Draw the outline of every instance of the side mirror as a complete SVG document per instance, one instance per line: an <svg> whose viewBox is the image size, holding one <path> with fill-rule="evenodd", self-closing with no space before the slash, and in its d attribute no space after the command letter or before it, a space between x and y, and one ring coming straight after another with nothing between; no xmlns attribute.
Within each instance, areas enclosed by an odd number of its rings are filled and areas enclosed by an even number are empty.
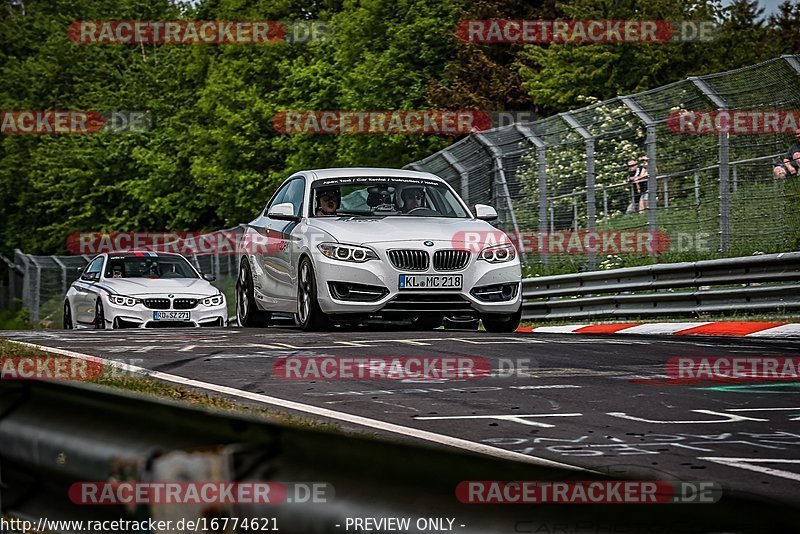
<svg viewBox="0 0 800 534"><path fill-rule="evenodd" d="M492 206L481 204L475 204L475 215L477 219L488 221L492 221L497 219L498 215L496 211Z"/></svg>
<svg viewBox="0 0 800 534"><path fill-rule="evenodd" d="M275 205L269 210L268 215L269 218L280 220L298 221L301 219L295 215L295 208L293 204L289 202Z"/></svg>
<svg viewBox="0 0 800 534"><path fill-rule="evenodd" d="M98 281L100 277L100 273L98 272L92 272L90 273L85 273L81 275L81 278L88 281Z"/></svg>
<svg viewBox="0 0 800 534"><path fill-rule="evenodd" d="M203 279L209 282L212 282L216 280L216 276L212 274L209 274L205 273L203 274L202 275Z"/></svg>

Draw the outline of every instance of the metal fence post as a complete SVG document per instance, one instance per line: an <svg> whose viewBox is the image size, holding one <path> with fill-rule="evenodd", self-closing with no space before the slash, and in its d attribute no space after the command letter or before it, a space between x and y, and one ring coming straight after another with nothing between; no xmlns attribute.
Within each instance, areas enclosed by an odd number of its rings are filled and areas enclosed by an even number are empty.
<svg viewBox="0 0 800 534"><path fill-rule="evenodd" d="M459 175L460 181L460 194L463 200L469 204L470 204L469 195L469 176L467 171L449 151L445 150L442 153L445 160L455 172Z"/></svg>
<svg viewBox="0 0 800 534"><path fill-rule="evenodd" d="M31 295L29 311L31 321L35 323L39 320L40 315L41 289L41 266L36 260L34 256L29 256L30 261L32 262L35 268L33 281L34 281L33 287L31 287Z"/></svg>
<svg viewBox="0 0 800 534"><path fill-rule="evenodd" d="M531 143L536 147L536 153L538 173L538 220L538 230L542 233L547 232L548 226L548 201L547 197L548 189L547 184L546 161L546 146L542 139L534 134L531 129L521 123L516 123L515 128ZM549 256L546 250L540 251L540 259L546 266L549 262Z"/></svg>
<svg viewBox="0 0 800 534"><path fill-rule="evenodd" d="M719 161L719 197L720 251L726 253L729 249L731 236L730 217L729 146L729 134L721 131L718 135ZM720 111L728 109L727 103L703 78L691 77L689 79Z"/></svg>
<svg viewBox="0 0 800 534"><path fill-rule="evenodd" d="M586 149L586 207L587 229L590 233L596 231L595 159L595 143L594 136L573 117L570 112L565 112L560 114L567 124L573 128L585 141ZM596 252L593 250L588 253L587 265L590 270L595 270L597 263L596 256ZM575 200L575 209L576 231L577 229L577 200Z"/></svg>
<svg viewBox="0 0 800 534"><path fill-rule="evenodd" d="M52 260L58 265L61 270L62 294L66 296L67 290L67 269L65 265L59 260L57 256L51 255Z"/></svg>
<svg viewBox="0 0 800 534"><path fill-rule="evenodd" d="M648 189L647 193L648 199L648 231L655 232L658 228L658 217L657 213L658 203L657 160L657 136L655 119L636 102L633 97L628 96L620 97L620 101L638 117L644 124L646 128L646 151L648 158ZM655 255L657 252L656 248L652 248L651 254Z"/></svg>
<svg viewBox="0 0 800 534"><path fill-rule="evenodd" d="M513 207L510 194L506 180L502 159L502 152L492 142L486 135L478 133L473 135L479 143L483 145L488 154L492 157L494 163L497 180L497 185L500 186L502 195L506 201L506 207L512 226L514 232L519 236L519 229L515 213Z"/></svg>
<svg viewBox="0 0 800 534"><path fill-rule="evenodd" d="M699 170L695 170L694 173L694 188L696 204L697 205L699 206L700 202L700 195L699 178L699 174L700 174Z"/></svg>

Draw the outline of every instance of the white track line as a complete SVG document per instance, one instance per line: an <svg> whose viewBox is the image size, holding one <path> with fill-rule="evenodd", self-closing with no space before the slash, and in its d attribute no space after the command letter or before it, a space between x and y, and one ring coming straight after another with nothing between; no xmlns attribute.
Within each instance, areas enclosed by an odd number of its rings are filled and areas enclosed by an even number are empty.
<svg viewBox="0 0 800 534"><path fill-rule="evenodd" d="M186 378L81 353L31 343L9 340L26 346L61 355L99 363L122 370L185 386L202 389L272 405L384 431L417 438L427 441L493 457L540 466L589 473L595 473L592 470L482 444L463 439L404 426L346 413L228 387Z"/></svg>

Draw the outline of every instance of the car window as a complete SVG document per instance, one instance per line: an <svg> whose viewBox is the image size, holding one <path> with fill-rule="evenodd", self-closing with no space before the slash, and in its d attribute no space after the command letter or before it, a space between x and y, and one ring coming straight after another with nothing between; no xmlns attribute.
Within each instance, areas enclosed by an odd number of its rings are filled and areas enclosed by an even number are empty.
<svg viewBox="0 0 800 534"><path fill-rule="evenodd" d="M294 215L299 217L302 211L305 184L303 178L298 178L289 183L286 188L286 193L283 198L281 203L291 202L294 207Z"/></svg>
<svg viewBox="0 0 800 534"><path fill-rule="evenodd" d="M282 203L287 191L290 184L286 184L286 185L282 187L272 199L267 206L264 211L264 215L266 216L271 208L276 205Z"/></svg>
<svg viewBox="0 0 800 534"><path fill-rule="evenodd" d="M180 256L164 255L154 255L149 257L129 256L110 256L105 275L108 278L199 278L186 259Z"/></svg>
<svg viewBox="0 0 800 534"><path fill-rule="evenodd" d="M312 186L312 198L317 200L325 194L340 198L335 214L393 217L397 216L406 217L410 216L427 217L469 218L469 214L464 209L455 193L445 184L436 180L411 178L344 177L316 181ZM329 216L335 213L322 213L315 210L316 216Z"/></svg>
<svg viewBox="0 0 800 534"><path fill-rule="evenodd" d="M302 176L293 179L285 184L279 190L269 203L264 211L264 215L268 215L269 210L273 207L282 203L291 202L295 208L295 215L300 216L303 203L303 197L305 186L305 182Z"/></svg>
<svg viewBox="0 0 800 534"><path fill-rule="evenodd" d="M90 275L98 275L102 271L102 267L104 258L101 256L96 258L88 265L83 274L81 278L86 279L90 279L94 278Z"/></svg>

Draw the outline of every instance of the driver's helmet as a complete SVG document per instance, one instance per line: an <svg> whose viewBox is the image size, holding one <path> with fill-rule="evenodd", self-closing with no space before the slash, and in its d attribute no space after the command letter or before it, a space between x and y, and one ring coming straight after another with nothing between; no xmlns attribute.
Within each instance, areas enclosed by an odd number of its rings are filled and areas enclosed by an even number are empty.
<svg viewBox="0 0 800 534"><path fill-rule="evenodd" d="M122 264L116 264L112 266L112 277L115 278L119 278L124 277L124 270Z"/></svg>
<svg viewBox="0 0 800 534"><path fill-rule="evenodd" d="M396 200L398 207L402 210L406 210L406 199L413 195L418 195L420 198L420 206L425 206L425 191L423 186L415 184L412 184L400 187L399 186L396 195Z"/></svg>

